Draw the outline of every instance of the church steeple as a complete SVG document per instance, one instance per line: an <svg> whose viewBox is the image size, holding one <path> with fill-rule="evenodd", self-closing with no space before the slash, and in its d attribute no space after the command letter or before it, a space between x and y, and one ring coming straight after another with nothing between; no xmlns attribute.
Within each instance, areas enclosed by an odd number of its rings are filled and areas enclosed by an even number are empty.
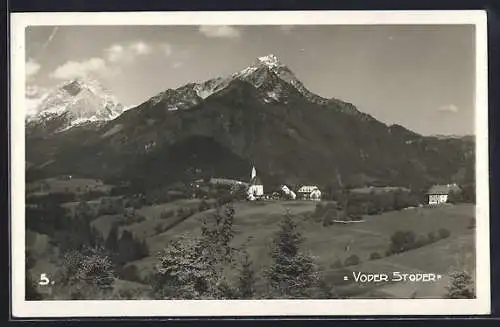
<svg viewBox="0 0 500 327"><path fill-rule="evenodd" d="M257 175L255 167L253 165L251 175L251 180L253 180L256 176Z"/></svg>

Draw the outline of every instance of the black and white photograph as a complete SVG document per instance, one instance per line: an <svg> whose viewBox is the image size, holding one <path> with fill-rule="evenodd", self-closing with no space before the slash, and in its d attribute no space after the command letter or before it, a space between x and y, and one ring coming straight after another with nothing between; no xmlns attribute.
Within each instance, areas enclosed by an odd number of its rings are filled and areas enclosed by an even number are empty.
<svg viewBox="0 0 500 327"><path fill-rule="evenodd" d="M489 307L489 215L485 16L482 12L406 13L275 12L198 13L137 13L19 14L12 19L12 97L11 102L13 291L19 312L91 315L91 308L121 315L167 315L189 313L193 315L414 314L488 313Z"/></svg>

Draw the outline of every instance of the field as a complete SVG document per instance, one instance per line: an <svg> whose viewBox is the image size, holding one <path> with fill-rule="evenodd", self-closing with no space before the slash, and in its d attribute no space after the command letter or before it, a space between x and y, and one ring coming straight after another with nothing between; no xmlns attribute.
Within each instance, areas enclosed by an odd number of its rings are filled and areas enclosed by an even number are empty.
<svg viewBox="0 0 500 327"><path fill-rule="evenodd" d="M352 224L334 224L327 227L310 217L317 203L312 201L264 201L252 202L242 201L234 203L235 213L234 226L235 235L233 245L238 247L244 244L252 259L257 273L261 276L262 269L270 263L269 250L275 232L284 213L288 211L295 219L305 239L302 250L313 255L328 283L335 286L335 290L339 296L353 298L376 298L442 297L449 281L446 276L454 269L463 269L474 275L475 259L474 229L467 228L475 215L475 206L467 204L412 208L363 217L363 222ZM121 223L120 230L129 230L138 238L146 241L150 254L147 258L127 264L136 266L140 277L145 278L154 271L158 252L167 246L168 242L184 234L197 235L200 231L200 220L215 209L195 213L191 216L180 219L176 213L181 208L198 209L201 199L186 199L139 208L134 211L144 219L123 226L124 215L103 215L92 221L92 225L106 238L114 222ZM410 283L359 285L350 279L345 281L344 276L352 276L352 272L422 272L442 274L443 278L438 283ZM396 255L385 256L392 234L397 231L413 231L418 237L443 228L450 231L450 237L425 246ZM53 273L57 267L53 259L59 250L49 244L49 240L45 235L29 232L27 236L27 246L32 250L38 259L31 272L36 279L41 273ZM109 187L96 180L74 178L70 180L55 179L45 180L41 192L81 192L89 189L107 192ZM351 254L360 258L360 264L339 268L338 262L344 263ZM127 289L143 288L145 285L120 280L117 287ZM79 202L70 202L62 205L72 210ZM100 199L87 201L91 206L98 208ZM370 255L374 253L381 255L380 259L370 261Z"/></svg>
<svg viewBox="0 0 500 327"><path fill-rule="evenodd" d="M304 201L270 201L253 203L249 202L240 202L235 204L236 211L234 224L235 234L234 242L236 246L246 243L248 251L252 257L258 272L269 263L269 246L283 213L287 210L295 217L306 239L303 249L313 255L328 280L338 286L337 292L350 297L371 297L375 296L404 298L417 295L421 297L438 297L442 296L448 281L445 276L455 268L461 268L473 273L475 264L474 231L467 228L474 215L474 206L466 204L416 208L364 217L365 222L354 224L336 224L326 228L306 215L314 210L315 203ZM381 284L374 287L364 287L342 279L347 274L352 277L351 271L376 272L423 272L443 274L443 279L438 283L429 284L399 283L395 285ZM150 249L151 256L133 263L143 277L152 271L157 260L156 254L165 247L168 242L182 234L195 234L199 232L199 221L206 212L193 215L167 231L145 238ZM450 237L425 246L397 255L384 257L391 235L398 230L409 230L418 235L426 235L430 232L436 233L441 227L451 231ZM342 263L350 255L357 255L362 262L358 265L339 269L331 265L339 259ZM381 254L383 258L376 260L369 260L370 254L374 252ZM153 208L144 208L142 212L154 212ZM350 247L346 250L348 243Z"/></svg>

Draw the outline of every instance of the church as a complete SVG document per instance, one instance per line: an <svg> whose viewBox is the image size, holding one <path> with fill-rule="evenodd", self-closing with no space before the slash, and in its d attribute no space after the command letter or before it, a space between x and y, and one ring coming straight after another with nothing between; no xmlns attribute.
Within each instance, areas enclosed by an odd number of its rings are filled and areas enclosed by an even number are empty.
<svg viewBox="0 0 500 327"><path fill-rule="evenodd" d="M255 167L252 167L251 175L250 184L247 191L248 197L248 199L253 201L254 200L263 196L264 195L264 191L262 182L258 176Z"/></svg>

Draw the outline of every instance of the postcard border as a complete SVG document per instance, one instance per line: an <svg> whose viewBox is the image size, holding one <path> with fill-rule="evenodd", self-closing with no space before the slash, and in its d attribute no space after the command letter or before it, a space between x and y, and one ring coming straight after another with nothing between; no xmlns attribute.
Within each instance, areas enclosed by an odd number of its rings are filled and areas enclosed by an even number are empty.
<svg viewBox="0 0 500 327"><path fill-rule="evenodd" d="M11 13L11 105L10 109L11 151L11 213L12 315L16 317L115 317L119 316L136 317L245 316L304 316L429 315L465 315L490 313L490 294L489 165L488 142L487 19L485 10L453 10L449 11L337 11L191 12L174 12L52 13ZM475 123L476 131L476 268L477 298L464 300L438 299L418 299L398 300L394 299L346 300L249 300L143 301L139 300L119 301L25 301L24 269L25 231L24 211L25 177L25 154L24 113L14 108L24 108L25 74L24 30L27 26L60 25L286 25L362 25L456 24L473 24L476 28L476 119Z"/></svg>

